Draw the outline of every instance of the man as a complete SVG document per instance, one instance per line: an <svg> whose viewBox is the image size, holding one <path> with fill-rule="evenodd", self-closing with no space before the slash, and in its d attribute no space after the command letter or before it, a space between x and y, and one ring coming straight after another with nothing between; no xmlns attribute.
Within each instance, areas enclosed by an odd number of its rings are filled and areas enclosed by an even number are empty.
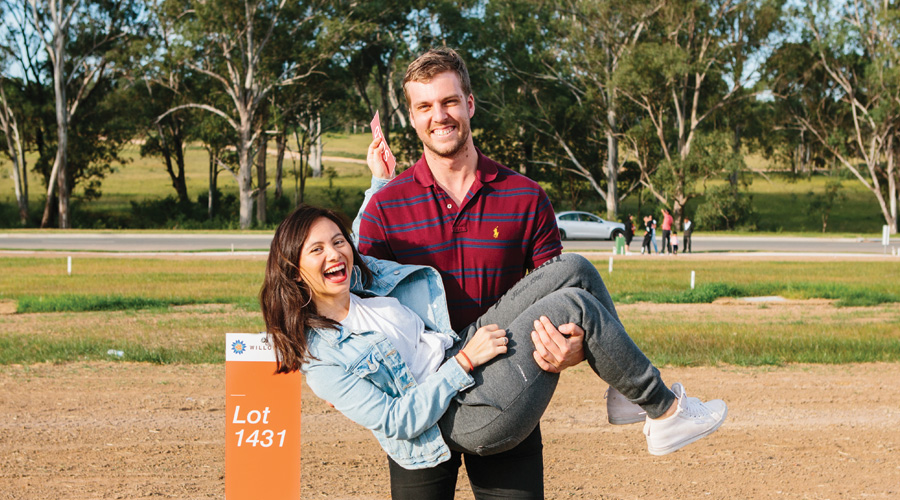
<svg viewBox="0 0 900 500"><path fill-rule="evenodd" d="M539 184L485 157L474 145L469 124L476 107L464 61L451 49L441 48L429 51L411 64L403 83L412 124L424 146L423 158L385 187L390 177L382 160L385 143L375 139L368 149L368 163L373 172L373 187L379 190L361 213L358 235L360 253L410 264L424 264L437 268L443 275L453 329L460 330L479 317L530 270L561 254L562 248L552 206ZM540 426L513 450L489 456L466 455L466 468L475 497L543 498L543 468ZM453 498L461 457L455 453L449 462L428 471L405 471L391 464L392 492L395 498ZM572 323L534 333L536 362L544 370L557 373L583 360L583 330Z"/></svg>
<svg viewBox="0 0 900 500"><path fill-rule="evenodd" d="M690 219L685 219L684 229L683 236L683 253L691 253L693 224Z"/></svg>
<svg viewBox="0 0 900 500"><path fill-rule="evenodd" d="M394 179L383 158L386 146L380 137L369 145L367 163L374 176L357 221L360 252L374 257L435 267L441 274L453 327L459 332L483 314L529 271L559 256L562 249L552 207L544 191L535 182L487 158L474 145L469 124L476 107L464 62L452 49L433 49L412 62L403 81L411 122L424 146L424 156L412 167ZM466 468L475 498L543 499L543 470L541 437L539 425L523 442L508 451L486 456L465 454ZM536 321L530 336L534 345L533 358L540 369L554 374L585 359L583 329L572 323L553 326L545 316ZM462 454L454 451L448 461L426 469L407 470L389 460L393 499L453 499ZM606 405L611 424L643 422L642 409L611 389ZM668 409L661 419L680 411L673 394L667 398ZM699 437L686 411L681 415L695 439ZM649 444L651 436L646 427L653 418L648 411L645 429ZM523 371L510 372L511 381Z"/></svg>
<svg viewBox="0 0 900 500"><path fill-rule="evenodd" d="M663 219L662 224L662 239L663 253L672 254L672 246L670 240L671 231L674 220L672 216L666 208L662 208Z"/></svg>

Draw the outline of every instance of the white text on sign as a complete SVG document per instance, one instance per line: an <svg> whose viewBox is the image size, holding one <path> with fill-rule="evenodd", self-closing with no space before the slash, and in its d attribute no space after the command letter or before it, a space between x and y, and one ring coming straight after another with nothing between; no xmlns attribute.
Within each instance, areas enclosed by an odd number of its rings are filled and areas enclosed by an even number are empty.
<svg viewBox="0 0 900 500"><path fill-rule="evenodd" d="M267 448L275 445L275 436L279 437L277 447L283 447L287 430L276 431L271 429L256 429L245 435L245 428L234 433L238 439L237 446L240 447L245 443L254 447L259 446ZM242 416L240 406L236 405L232 423L237 424L269 424L268 419L270 412L269 407L265 407L262 411L258 410L251 410Z"/></svg>

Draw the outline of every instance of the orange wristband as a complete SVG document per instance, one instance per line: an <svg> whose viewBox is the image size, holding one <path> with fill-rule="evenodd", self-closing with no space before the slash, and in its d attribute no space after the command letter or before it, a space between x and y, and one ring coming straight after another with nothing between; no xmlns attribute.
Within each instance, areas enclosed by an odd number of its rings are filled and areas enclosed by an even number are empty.
<svg viewBox="0 0 900 500"><path fill-rule="evenodd" d="M463 357L467 363L468 363L470 368L470 372L474 371L474 366L469 357L461 350L459 352Z"/></svg>

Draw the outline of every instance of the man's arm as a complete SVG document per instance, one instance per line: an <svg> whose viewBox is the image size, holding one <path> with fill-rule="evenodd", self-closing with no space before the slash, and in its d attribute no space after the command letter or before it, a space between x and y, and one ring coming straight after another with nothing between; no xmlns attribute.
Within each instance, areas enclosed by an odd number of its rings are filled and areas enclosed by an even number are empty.
<svg viewBox="0 0 900 500"><path fill-rule="evenodd" d="M385 163L382 156L385 146L384 140L379 138L372 141L369 146L367 152L367 165L373 175L369 189L367 189L364 195L364 199L356 217L353 222L351 229L358 248L359 244L360 227L362 219L370 201L375 194L392 180L394 176Z"/></svg>
<svg viewBox="0 0 900 500"><path fill-rule="evenodd" d="M539 188L539 192L534 210L535 228L531 236L531 241L529 247L531 254L528 259L531 270L535 269L547 261L561 254L562 246L559 236L559 231L551 202L543 190Z"/></svg>

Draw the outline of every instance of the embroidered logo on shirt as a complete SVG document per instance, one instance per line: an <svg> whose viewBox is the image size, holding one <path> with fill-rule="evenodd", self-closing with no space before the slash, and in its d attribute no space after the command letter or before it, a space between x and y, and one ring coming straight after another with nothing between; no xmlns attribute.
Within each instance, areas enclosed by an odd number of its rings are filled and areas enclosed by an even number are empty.
<svg viewBox="0 0 900 500"><path fill-rule="evenodd" d="M493 235L494 239L497 239L499 237L499 233L498 228L500 226L495 226L495 227L493 230Z"/></svg>

